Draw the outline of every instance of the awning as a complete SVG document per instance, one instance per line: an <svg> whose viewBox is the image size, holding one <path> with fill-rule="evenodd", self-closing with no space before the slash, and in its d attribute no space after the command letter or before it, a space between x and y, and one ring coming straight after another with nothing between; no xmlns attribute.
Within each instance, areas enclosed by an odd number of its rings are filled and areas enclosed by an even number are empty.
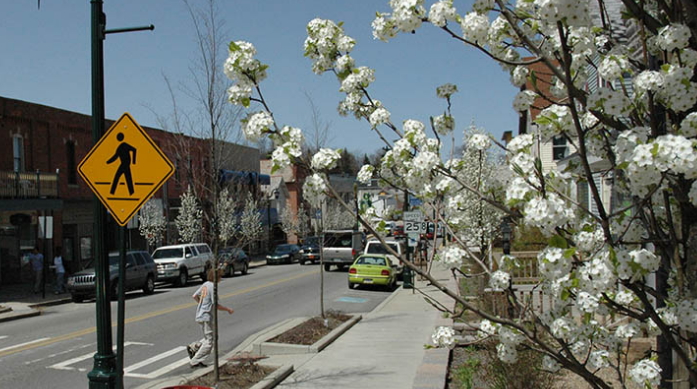
<svg viewBox="0 0 697 389"><path fill-rule="evenodd" d="M219 173L219 181L222 185L222 183L230 182L238 184L249 185L270 185L270 176L265 174L261 174L256 172L238 171L230 170L225 170L221 169Z"/></svg>

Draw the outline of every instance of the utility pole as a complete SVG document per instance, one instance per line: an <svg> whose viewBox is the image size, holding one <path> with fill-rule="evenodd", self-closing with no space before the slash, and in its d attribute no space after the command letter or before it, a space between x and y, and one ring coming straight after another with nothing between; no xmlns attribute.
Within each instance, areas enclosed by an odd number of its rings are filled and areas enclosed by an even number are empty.
<svg viewBox="0 0 697 389"><path fill-rule="evenodd" d="M87 374L90 389L105 388L116 388L118 383L122 386L121 371L117 371L116 357L112 349L111 322L110 306L108 293L109 287L109 271L107 251L105 243L106 211L95 194L93 198L93 209L94 225L93 229L94 247L96 299L95 305L96 310L97 352L94 356L93 369ZM91 69L92 91L92 133L93 143L97 144L104 134L105 115L104 103L103 42L107 33L112 33L145 30L153 30L154 26L132 28L106 31L106 16L103 11L103 0L90 0L91 6Z"/></svg>

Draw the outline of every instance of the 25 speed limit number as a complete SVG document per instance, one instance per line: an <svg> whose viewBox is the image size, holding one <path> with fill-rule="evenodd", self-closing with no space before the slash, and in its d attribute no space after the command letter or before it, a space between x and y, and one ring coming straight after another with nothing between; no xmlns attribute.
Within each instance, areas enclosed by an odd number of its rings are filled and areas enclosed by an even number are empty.
<svg viewBox="0 0 697 389"><path fill-rule="evenodd" d="M405 233L424 233L427 231L427 227L428 223L424 221L405 221L404 224L404 229Z"/></svg>

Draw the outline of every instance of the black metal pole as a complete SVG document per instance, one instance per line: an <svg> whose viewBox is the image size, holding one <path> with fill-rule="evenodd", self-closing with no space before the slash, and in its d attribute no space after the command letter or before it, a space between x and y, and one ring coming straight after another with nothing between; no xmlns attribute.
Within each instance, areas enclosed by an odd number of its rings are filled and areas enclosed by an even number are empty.
<svg viewBox="0 0 697 389"><path fill-rule="evenodd" d="M119 263L118 286L117 324L117 359L116 363L117 373L117 387L123 389L123 384L124 338L125 326L125 294L126 266L126 245L125 236L127 227L123 226L119 228Z"/></svg>
<svg viewBox="0 0 697 389"><path fill-rule="evenodd" d="M94 228L93 233L95 251L94 252L95 267L97 352L94 356L93 370L87 374L89 381L89 388L115 388L117 376L115 362L115 356L112 347L110 305L108 300L109 276L108 259L105 244L105 231L106 211L95 195L93 201ZM103 43L106 18L103 12L103 0L90 0L91 6L91 47L92 109L92 130L93 144L97 143L104 133L104 97L103 74Z"/></svg>

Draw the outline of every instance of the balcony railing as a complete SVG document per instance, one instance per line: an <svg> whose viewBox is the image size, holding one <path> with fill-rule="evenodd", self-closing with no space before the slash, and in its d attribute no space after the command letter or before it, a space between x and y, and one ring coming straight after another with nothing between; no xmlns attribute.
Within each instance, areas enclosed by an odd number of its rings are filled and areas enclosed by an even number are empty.
<svg viewBox="0 0 697 389"><path fill-rule="evenodd" d="M0 171L0 198L28 199L45 198L59 198L58 181L58 173L26 172L16 172Z"/></svg>

